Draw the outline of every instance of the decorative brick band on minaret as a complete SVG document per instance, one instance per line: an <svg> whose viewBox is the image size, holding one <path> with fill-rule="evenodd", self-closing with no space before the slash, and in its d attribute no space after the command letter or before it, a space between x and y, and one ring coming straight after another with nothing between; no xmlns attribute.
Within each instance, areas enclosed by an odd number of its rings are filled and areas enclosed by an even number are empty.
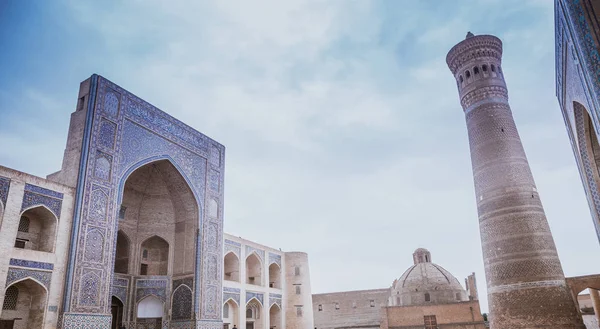
<svg viewBox="0 0 600 329"><path fill-rule="evenodd" d="M489 35L475 36L469 32L466 39L452 48L447 55L447 64L456 78L461 104L464 110L467 124L487 285L492 329L545 328L549 329L584 328L583 322L567 287L554 242L508 102L508 94L501 65L502 43L497 37Z"/></svg>

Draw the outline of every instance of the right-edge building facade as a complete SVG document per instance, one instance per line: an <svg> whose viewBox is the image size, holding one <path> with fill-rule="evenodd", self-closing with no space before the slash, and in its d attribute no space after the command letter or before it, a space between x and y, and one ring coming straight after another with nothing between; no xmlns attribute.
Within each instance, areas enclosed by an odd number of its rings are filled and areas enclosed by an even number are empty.
<svg viewBox="0 0 600 329"><path fill-rule="evenodd" d="M598 142L600 97L600 26L598 19L600 12L600 5L598 1L586 0L555 0L556 82L556 93L564 119L568 134L584 187L597 235L600 240L600 176L599 172L600 158L600 146Z"/></svg>
<svg viewBox="0 0 600 329"><path fill-rule="evenodd" d="M497 37L489 35L475 36L469 32L466 39L454 46L447 55L447 63L456 80L461 103L465 113L468 132L488 293L490 313L490 324L492 329L543 328L585 328L566 283L553 239L508 102L508 93L501 67L502 43Z"/></svg>

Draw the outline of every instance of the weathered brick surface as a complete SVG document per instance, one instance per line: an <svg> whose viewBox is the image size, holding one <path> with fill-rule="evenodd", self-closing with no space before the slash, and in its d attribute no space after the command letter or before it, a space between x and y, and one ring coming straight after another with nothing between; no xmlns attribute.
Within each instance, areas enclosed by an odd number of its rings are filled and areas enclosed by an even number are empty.
<svg viewBox="0 0 600 329"><path fill-rule="evenodd" d="M447 57L447 63L456 79L460 97L467 123L487 283L491 325L492 329L518 328L585 328L568 289L550 230L508 102L508 94L501 66L502 44L497 37L488 35L474 36L470 33L466 39L451 49Z"/></svg>

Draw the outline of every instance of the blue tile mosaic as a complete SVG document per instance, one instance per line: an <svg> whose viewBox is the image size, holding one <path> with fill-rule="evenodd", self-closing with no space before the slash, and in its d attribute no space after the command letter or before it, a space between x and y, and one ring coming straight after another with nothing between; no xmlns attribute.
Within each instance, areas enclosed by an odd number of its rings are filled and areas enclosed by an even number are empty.
<svg viewBox="0 0 600 329"><path fill-rule="evenodd" d="M237 242L232 240L224 239L226 245L231 245L239 247L241 247L241 243Z"/></svg>
<svg viewBox="0 0 600 329"><path fill-rule="evenodd" d="M256 298L263 306L264 304L264 295L263 293L251 292L247 291L246 294L246 303L248 303L252 298Z"/></svg>
<svg viewBox="0 0 600 329"><path fill-rule="evenodd" d="M167 284L169 279L168 278L165 278L161 279L137 279L136 282L136 287L139 288L163 288L167 287Z"/></svg>
<svg viewBox="0 0 600 329"><path fill-rule="evenodd" d="M186 278L182 278L174 280L173 281L172 287L173 291L183 284L189 287L193 287L193 277L190 277Z"/></svg>
<svg viewBox="0 0 600 329"><path fill-rule="evenodd" d="M2 206L5 206L6 204L7 199L9 190L10 183L10 179L0 176L0 201L2 201Z"/></svg>
<svg viewBox="0 0 600 329"><path fill-rule="evenodd" d="M52 272L34 270L18 268L9 267L6 283L5 287L7 287L13 283L28 278L32 278L42 284L49 290L50 285L51 281Z"/></svg>
<svg viewBox="0 0 600 329"><path fill-rule="evenodd" d="M181 285L173 292L172 305L172 319L175 320L192 319L192 302L193 297L192 290L186 285Z"/></svg>
<svg viewBox="0 0 600 329"><path fill-rule="evenodd" d="M10 265L24 267L40 269L45 270L53 270L55 266L51 263L39 262L34 261L26 260L11 258L9 262Z"/></svg>
<svg viewBox="0 0 600 329"><path fill-rule="evenodd" d="M141 166L160 160L168 160L181 173L196 199L200 213L204 214L204 201L213 198L222 205L223 168L224 164L224 147L102 77L93 76L91 80L92 88L90 94L84 140L88 146L83 152L76 197L77 201L74 216L73 243L70 250L64 307L66 312L103 313L109 308L110 293L125 285L117 285L110 270L98 273L98 281L93 285L98 296L98 303L77 304L86 294L85 282L74 279L83 277L90 268L111 268L114 261L114 249L118 226L117 220L122 196L120 195L129 174ZM200 238L196 244L196 264L193 278L186 278L191 281L195 319L213 319L219 324L221 293L221 276L216 274L221 273L222 245L222 221L216 219L210 224L201 217L198 224ZM155 295L167 300L171 281L164 281L159 288L151 283L137 282L134 288L135 301L148 295ZM91 226L100 229L104 239L102 253L86 252L86 241L101 241L87 238L94 232L87 229ZM184 281L173 280L173 286L182 285ZM212 179L208 176L211 169Z"/></svg>
<svg viewBox="0 0 600 329"><path fill-rule="evenodd" d="M25 191L23 198L22 204L21 211L41 205L45 206L49 209L55 214L57 218L60 218L61 212L62 200L52 197L46 195L38 194L34 192L29 191Z"/></svg>
<svg viewBox="0 0 600 329"><path fill-rule="evenodd" d="M270 253L269 254L269 265L275 263L279 265L280 268L281 266L281 255Z"/></svg>
<svg viewBox="0 0 600 329"><path fill-rule="evenodd" d="M63 193L58 192L48 189L40 187L35 185L29 184L25 184L25 191L48 196L54 198L60 199L62 200L64 196Z"/></svg>

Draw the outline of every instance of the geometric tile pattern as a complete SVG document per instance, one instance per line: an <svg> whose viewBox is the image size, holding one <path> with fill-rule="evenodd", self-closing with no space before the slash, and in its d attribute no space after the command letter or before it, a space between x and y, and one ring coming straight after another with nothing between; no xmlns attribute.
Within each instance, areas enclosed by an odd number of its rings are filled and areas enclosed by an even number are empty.
<svg viewBox="0 0 600 329"><path fill-rule="evenodd" d="M107 328L107 329L111 327L111 321L112 317L109 315L83 314L73 313L65 313L62 317L62 328L92 329Z"/></svg>
<svg viewBox="0 0 600 329"><path fill-rule="evenodd" d="M58 219L60 217L63 194L33 185L27 184L25 186L25 192L23 198L21 210L22 211L28 208L39 205L43 205L50 209Z"/></svg>
<svg viewBox="0 0 600 329"><path fill-rule="evenodd" d="M13 283L28 277L32 278L39 282L49 290L51 281L52 272L33 270L18 268L9 267L5 287L9 286Z"/></svg>
<svg viewBox="0 0 600 329"><path fill-rule="evenodd" d="M172 320L192 319L192 301L193 295L191 289L185 285L181 285L174 291L173 295L171 309L172 307Z"/></svg>

